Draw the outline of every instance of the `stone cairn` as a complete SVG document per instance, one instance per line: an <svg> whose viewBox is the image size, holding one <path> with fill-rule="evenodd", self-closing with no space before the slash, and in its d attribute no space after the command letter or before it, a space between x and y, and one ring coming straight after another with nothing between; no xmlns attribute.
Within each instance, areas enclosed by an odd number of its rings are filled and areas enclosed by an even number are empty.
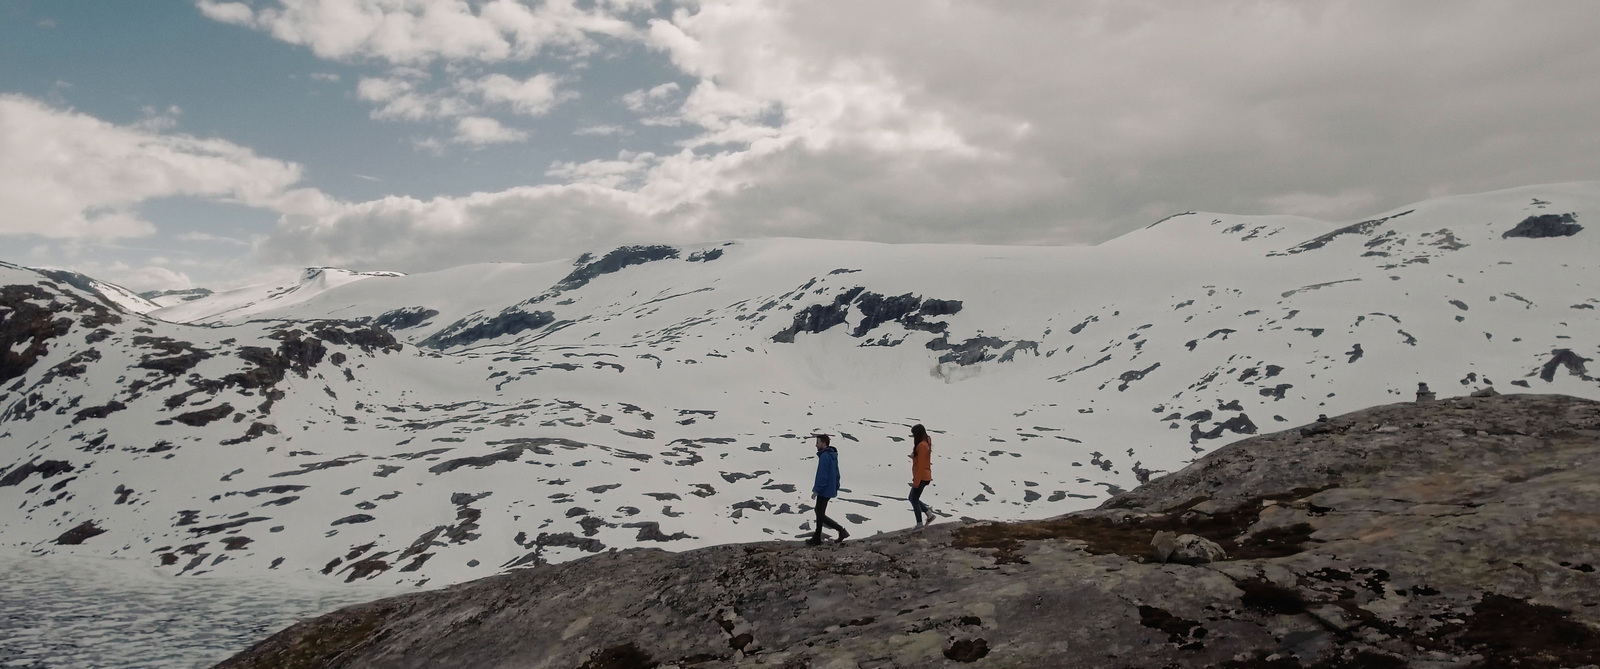
<svg viewBox="0 0 1600 669"><path fill-rule="evenodd" d="M1416 395L1416 404L1425 404L1430 403L1436 400L1436 393L1429 389L1427 383L1419 383Z"/></svg>

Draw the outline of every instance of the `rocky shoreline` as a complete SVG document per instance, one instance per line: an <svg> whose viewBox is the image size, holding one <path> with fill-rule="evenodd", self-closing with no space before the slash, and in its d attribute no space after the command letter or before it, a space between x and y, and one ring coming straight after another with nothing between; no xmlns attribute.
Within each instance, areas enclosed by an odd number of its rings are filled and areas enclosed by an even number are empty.
<svg viewBox="0 0 1600 669"><path fill-rule="evenodd" d="M1041 521L1006 523L963 521L810 549L795 541L727 545L676 553L639 549L524 569L451 587L354 606L290 627L218 666L225 667L532 667L599 669L760 666L793 668L974 666L978 667L1459 668L1600 667L1600 402L1555 395L1511 395L1377 406L1309 426L1242 440L1092 510ZM1151 543L1159 535L1221 550L1182 564L1159 561Z"/></svg>

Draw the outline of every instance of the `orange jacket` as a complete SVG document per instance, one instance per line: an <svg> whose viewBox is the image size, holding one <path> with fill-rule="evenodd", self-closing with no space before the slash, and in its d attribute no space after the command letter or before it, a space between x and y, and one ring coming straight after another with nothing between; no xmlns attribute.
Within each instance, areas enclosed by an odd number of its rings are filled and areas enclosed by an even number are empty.
<svg viewBox="0 0 1600 669"><path fill-rule="evenodd" d="M913 477L912 484L915 485L923 481L932 481L931 466L931 439L916 442L912 453L913 467Z"/></svg>

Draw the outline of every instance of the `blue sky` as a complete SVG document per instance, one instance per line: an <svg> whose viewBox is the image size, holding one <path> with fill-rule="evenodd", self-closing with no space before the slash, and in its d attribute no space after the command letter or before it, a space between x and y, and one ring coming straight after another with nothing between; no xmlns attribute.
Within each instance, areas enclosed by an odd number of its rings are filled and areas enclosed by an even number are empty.
<svg viewBox="0 0 1600 669"><path fill-rule="evenodd" d="M119 2L0 0L0 212L0 260L75 269L140 289L233 284L311 264L421 272L471 262L548 260L623 243L790 235L908 243L1091 244L1180 210L1294 214L1343 221L1429 197L1545 182L1595 179L1600 160L1600 48L1587 33L1600 19L1594 3L1431 2L1181 3L1143 1L1073 3L689 1L611 0L228 0Z"/></svg>
<svg viewBox="0 0 1600 669"><path fill-rule="evenodd" d="M624 137L572 134L585 126L629 124L633 117L615 101L628 92L673 81L693 83L639 44L609 43L606 56L573 63L550 57L497 66L494 71L521 78L547 71L582 79L583 96L555 108L549 116L523 125L537 133L528 142L419 157L415 141L441 133L429 124L373 122L370 105L357 99L351 87L363 77L383 75L384 63L319 59L307 50L288 46L258 31L212 22L187 1L111 2L88 0L6 1L5 22L0 24L0 60L21 66L0 69L0 89L62 104L113 123L130 124L175 105L181 109L179 124L184 132L203 137L222 137L270 156L307 165L319 188L341 199L366 200L397 192L426 197L502 189L543 180L545 168L550 162L581 160L622 150L662 150L683 133L657 129Z"/></svg>

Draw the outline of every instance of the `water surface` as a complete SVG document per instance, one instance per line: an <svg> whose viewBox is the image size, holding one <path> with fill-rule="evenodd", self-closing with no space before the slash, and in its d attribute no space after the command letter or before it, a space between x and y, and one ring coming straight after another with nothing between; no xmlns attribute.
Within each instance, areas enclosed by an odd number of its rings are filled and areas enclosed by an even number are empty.
<svg viewBox="0 0 1600 669"><path fill-rule="evenodd" d="M126 560L65 555L35 556L16 549L0 548L0 668L178 667L208 667L295 622L348 605L410 591L394 586L347 585L297 574L244 577L171 577Z"/></svg>

